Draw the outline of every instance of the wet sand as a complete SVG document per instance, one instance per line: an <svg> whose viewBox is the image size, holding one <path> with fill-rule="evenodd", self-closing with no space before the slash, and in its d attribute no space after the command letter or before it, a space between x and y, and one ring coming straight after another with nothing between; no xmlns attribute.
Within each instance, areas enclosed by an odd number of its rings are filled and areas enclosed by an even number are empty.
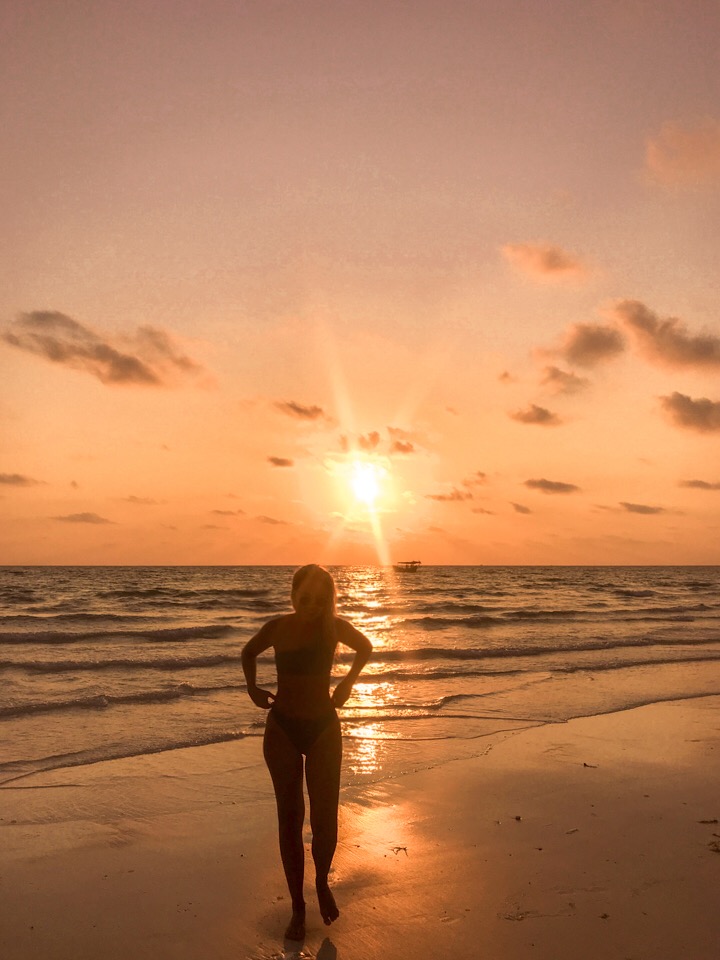
<svg viewBox="0 0 720 960"><path fill-rule="evenodd" d="M128 960L201 960L262 960L300 955L325 960L401 960L419 957L562 960L715 960L720 934L717 904L720 862L720 697L703 697L494 735L485 740L486 754L471 760L458 760L344 793L339 846L331 879L342 917L327 929L317 913L309 851L306 884L309 929L303 946L282 943L290 908L277 853L273 801L264 787L242 804L233 799L244 772L257 769L258 741L230 743L32 777L0 792L0 954L7 960Z"/></svg>

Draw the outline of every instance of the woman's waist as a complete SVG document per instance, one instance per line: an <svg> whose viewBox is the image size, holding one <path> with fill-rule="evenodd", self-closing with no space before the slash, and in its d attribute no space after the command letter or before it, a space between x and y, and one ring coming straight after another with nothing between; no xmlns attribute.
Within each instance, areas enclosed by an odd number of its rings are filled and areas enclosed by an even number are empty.
<svg viewBox="0 0 720 960"><path fill-rule="evenodd" d="M287 686L279 684L274 702L279 711L288 715L311 718L326 715L333 707L328 684L320 689L301 688L295 685Z"/></svg>

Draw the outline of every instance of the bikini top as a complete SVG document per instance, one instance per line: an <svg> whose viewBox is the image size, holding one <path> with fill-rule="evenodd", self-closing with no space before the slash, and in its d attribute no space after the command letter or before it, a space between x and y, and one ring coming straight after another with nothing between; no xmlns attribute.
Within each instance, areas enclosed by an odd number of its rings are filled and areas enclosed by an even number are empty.
<svg viewBox="0 0 720 960"><path fill-rule="evenodd" d="M329 644L319 628L309 642L295 648L282 650L275 649L275 660L278 677L290 675L297 676L321 676L330 674L334 657L334 650L335 644Z"/></svg>

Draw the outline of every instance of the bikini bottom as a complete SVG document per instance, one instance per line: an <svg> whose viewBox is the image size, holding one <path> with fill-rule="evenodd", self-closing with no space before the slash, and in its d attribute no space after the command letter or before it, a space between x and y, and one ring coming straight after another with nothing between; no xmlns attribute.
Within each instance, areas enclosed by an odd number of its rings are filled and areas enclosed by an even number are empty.
<svg viewBox="0 0 720 960"><path fill-rule="evenodd" d="M298 717L282 713L273 705L269 711L275 721L298 751L302 754L307 754L317 739L324 730L331 725L337 725L339 733L340 722L335 708L331 706L328 711L317 717Z"/></svg>

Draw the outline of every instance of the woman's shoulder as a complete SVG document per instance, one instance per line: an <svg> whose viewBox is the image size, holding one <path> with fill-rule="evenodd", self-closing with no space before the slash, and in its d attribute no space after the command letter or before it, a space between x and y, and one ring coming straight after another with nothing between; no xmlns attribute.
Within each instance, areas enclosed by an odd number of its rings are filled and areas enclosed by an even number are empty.
<svg viewBox="0 0 720 960"><path fill-rule="evenodd" d="M338 640L342 641L344 637L357 635L359 632L355 626L348 620L338 616L335 616L334 621L335 633Z"/></svg>
<svg viewBox="0 0 720 960"><path fill-rule="evenodd" d="M259 632L268 638L272 637L274 643L274 638L283 634L293 614L284 614L267 621L263 626Z"/></svg>

